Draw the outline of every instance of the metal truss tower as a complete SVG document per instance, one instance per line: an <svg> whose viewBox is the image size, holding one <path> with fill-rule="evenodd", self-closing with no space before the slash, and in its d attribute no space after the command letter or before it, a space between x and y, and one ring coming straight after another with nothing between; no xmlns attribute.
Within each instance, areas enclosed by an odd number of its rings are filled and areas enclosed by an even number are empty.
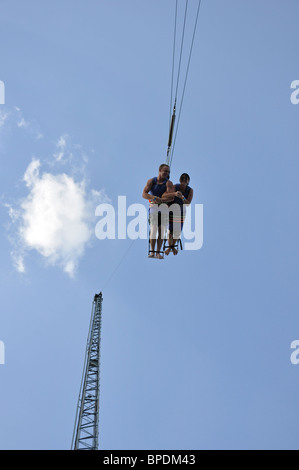
<svg viewBox="0 0 299 470"><path fill-rule="evenodd" d="M99 407L100 364L100 347L101 331L102 309L102 293L95 295L92 306L92 311L88 337L85 357L84 368L81 383L72 442L72 450L98 450Z"/></svg>

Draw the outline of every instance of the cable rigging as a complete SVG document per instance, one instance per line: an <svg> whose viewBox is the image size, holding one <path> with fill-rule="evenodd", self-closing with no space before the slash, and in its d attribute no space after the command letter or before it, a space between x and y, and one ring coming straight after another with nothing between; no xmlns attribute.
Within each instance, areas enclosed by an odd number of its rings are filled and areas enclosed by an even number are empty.
<svg viewBox="0 0 299 470"><path fill-rule="evenodd" d="M173 99L174 77L176 45L177 26L178 8L178 0L176 0L175 14L173 47L172 62L171 93L170 106L169 133L167 151L166 163L171 168L175 145L179 124L185 92L191 59L198 20L201 3L201 0L198 1L196 16L191 43L184 82L181 99L177 123L175 128L178 94L178 93L182 59L185 36L185 32L187 20L188 4L188 0L186 0L183 24L178 68L176 82L175 95ZM174 141L172 146L173 134L174 136Z"/></svg>

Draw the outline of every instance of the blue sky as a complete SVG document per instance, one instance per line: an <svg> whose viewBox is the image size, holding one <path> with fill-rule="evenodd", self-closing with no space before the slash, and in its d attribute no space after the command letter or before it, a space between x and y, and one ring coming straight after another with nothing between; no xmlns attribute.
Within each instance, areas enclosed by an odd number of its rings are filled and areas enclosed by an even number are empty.
<svg viewBox="0 0 299 470"><path fill-rule="evenodd" d="M1 79L5 85L5 105L0 105L0 149L1 295L0 340L5 344L5 364L0 366L0 449L66 449L70 448L93 296L103 289L103 313L101 373L100 449L298 449L298 407L299 369L290 363L290 343L299 338L298 303L298 105L291 104L291 82L298 79L298 1L203 0L172 166L171 179L176 182L182 172L189 172L194 193L193 204L204 204L204 243L199 251L185 251L162 262L147 259L147 241L137 240L130 248L131 240L99 240L94 236L96 204L109 200L116 206L118 195L126 195L128 203L145 203L140 196L147 179L156 175L159 164L165 161L168 132L172 48L175 1L162 1L55 0L51 2L0 0ZM186 40L190 39L197 2L191 0ZM179 0L179 19L183 17L184 2Z"/></svg>

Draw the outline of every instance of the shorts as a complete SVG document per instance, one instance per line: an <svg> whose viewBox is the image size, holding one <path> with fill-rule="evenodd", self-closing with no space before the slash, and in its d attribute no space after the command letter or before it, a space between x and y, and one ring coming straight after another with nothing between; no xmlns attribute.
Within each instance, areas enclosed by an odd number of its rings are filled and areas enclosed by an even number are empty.
<svg viewBox="0 0 299 470"><path fill-rule="evenodd" d="M174 213L171 211L169 211L169 231L171 235L176 235L175 238L179 238L181 234L185 220L186 215L185 214L185 208L182 207L180 213L181 214Z"/></svg>
<svg viewBox="0 0 299 470"><path fill-rule="evenodd" d="M159 227L168 225L169 219L168 211L167 207L165 208L163 204L161 206L157 204L154 204L150 206L149 211L149 224L152 225L156 225Z"/></svg>

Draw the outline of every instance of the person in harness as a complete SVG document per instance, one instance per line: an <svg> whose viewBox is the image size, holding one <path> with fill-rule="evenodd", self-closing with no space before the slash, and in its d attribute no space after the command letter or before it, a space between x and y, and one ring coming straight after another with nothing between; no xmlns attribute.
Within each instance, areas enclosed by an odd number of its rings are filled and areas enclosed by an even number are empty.
<svg viewBox="0 0 299 470"><path fill-rule="evenodd" d="M160 164L158 176L148 180L144 188L142 195L143 198L149 200L150 204L149 211L150 235L150 248L148 256L150 258L154 258L163 259L163 252L161 249L167 226L167 222L165 222L163 215L163 205L159 208L160 204L167 203L174 199L176 192L173 183L169 180L170 168L167 164ZM176 196L180 197L180 193L178 191Z"/></svg>
<svg viewBox="0 0 299 470"><path fill-rule="evenodd" d="M174 185L174 199L169 208L170 209L169 216L169 230L168 247L165 251L165 255L168 255L172 251L174 255L177 255L178 251L176 248L181 235L181 231L183 228L186 212L186 206L190 205L193 198L193 189L189 185L190 177L187 173L183 173L180 177L180 183ZM177 215L177 211L171 212L171 205L173 204L178 204L180 207L180 214ZM170 199L173 194L169 194Z"/></svg>

